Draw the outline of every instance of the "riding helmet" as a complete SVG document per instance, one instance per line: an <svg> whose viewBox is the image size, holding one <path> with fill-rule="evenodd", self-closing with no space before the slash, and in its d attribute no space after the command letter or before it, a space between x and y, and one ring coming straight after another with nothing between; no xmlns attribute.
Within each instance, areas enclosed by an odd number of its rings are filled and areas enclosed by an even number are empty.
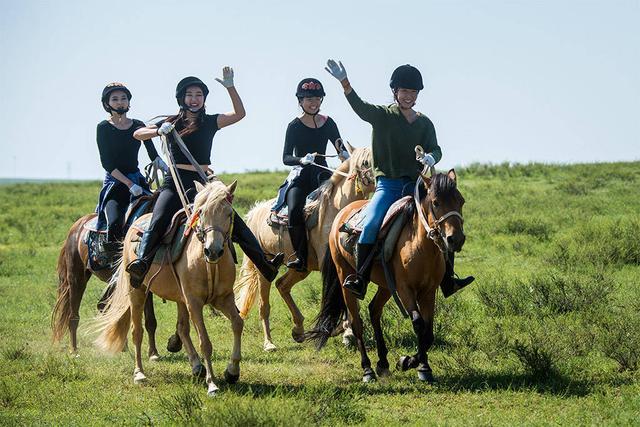
<svg viewBox="0 0 640 427"><path fill-rule="evenodd" d="M186 93L187 88L191 86L197 86L201 88L203 92L206 101L209 90L207 86L203 81L196 77L192 76L184 77L177 85L176 90L176 99L180 107L184 107L184 100Z"/></svg>
<svg viewBox="0 0 640 427"><path fill-rule="evenodd" d="M118 90L125 92L130 102L132 95L130 91L123 83L117 82L112 82L105 87L102 92L101 101L104 109L109 113L111 112L112 108L108 104L108 100L111 93Z"/></svg>
<svg viewBox="0 0 640 427"><path fill-rule="evenodd" d="M400 88L416 90L421 90L424 88L421 74L418 69L408 64L397 67L393 72L390 81L390 87L395 90Z"/></svg>
<svg viewBox="0 0 640 427"><path fill-rule="evenodd" d="M322 85L320 81L314 78L304 78L297 86L296 93L296 97L299 99L306 97L324 97L325 93Z"/></svg>

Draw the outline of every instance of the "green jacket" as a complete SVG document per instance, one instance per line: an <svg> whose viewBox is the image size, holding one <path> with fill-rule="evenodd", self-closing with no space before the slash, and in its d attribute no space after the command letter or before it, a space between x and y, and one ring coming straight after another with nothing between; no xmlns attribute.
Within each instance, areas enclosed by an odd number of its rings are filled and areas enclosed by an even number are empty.
<svg viewBox="0 0 640 427"><path fill-rule="evenodd" d="M442 154L437 142L435 129L430 119L421 113L411 125L402 114L397 105L385 106L374 105L364 102L353 89L346 97L349 103L358 116L372 125L372 147L374 175L376 178L382 176L390 178L399 178L406 177L416 180L423 165L415 160L415 146L420 144L426 153L430 153L434 158L436 163L440 161Z"/></svg>

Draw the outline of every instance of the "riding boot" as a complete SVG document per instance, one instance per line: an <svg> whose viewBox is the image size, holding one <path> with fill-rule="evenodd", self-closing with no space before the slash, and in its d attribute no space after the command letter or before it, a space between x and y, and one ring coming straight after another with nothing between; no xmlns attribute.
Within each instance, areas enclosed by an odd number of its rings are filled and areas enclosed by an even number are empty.
<svg viewBox="0 0 640 427"><path fill-rule="evenodd" d="M155 252L163 234L155 230L147 230L144 233L138 249L139 254L138 258L129 263L126 267L126 271L130 274L130 283L133 288L138 288L142 283L152 263Z"/></svg>
<svg viewBox="0 0 640 427"><path fill-rule="evenodd" d="M286 266L299 272L303 272L307 271L308 242L307 240L306 225L300 226L292 226L288 227L290 238L295 252L294 254L296 258L286 264Z"/></svg>
<svg viewBox="0 0 640 427"><path fill-rule="evenodd" d="M444 255L449 258L448 259L446 263L445 275L440 285L443 295L447 298L455 293L461 289L472 283L475 279L472 275L464 278L456 278L454 271L454 252L450 252Z"/></svg>
<svg viewBox="0 0 640 427"><path fill-rule="evenodd" d="M265 278L270 282L274 280L278 274L278 270L284 258L284 254L280 253L275 256L271 261L267 259L258 241L252 232L240 217L236 214L234 219L234 223L232 235L232 241L237 242L245 254L254 264Z"/></svg>
<svg viewBox="0 0 640 427"><path fill-rule="evenodd" d="M348 276L345 280L343 286L355 295L359 299L363 300L366 294L367 286L370 280L370 275L373 263L373 259L372 252L375 245L371 244L358 243L356 249L356 274Z"/></svg>
<svg viewBox="0 0 640 427"><path fill-rule="evenodd" d="M110 283L105 290L98 303L97 304L97 308L99 312L103 312L106 307L107 303L107 301L112 294L116 287L116 283Z"/></svg>

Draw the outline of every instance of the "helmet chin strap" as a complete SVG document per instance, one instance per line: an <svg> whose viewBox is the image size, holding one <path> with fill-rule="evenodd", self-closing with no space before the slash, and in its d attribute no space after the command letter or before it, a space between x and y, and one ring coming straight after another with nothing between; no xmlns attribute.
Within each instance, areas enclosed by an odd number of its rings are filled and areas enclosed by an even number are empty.
<svg viewBox="0 0 640 427"><path fill-rule="evenodd" d="M110 107L111 112L112 116L114 112L115 113L119 115L122 115L128 112L129 111L129 107L117 109Z"/></svg>
<svg viewBox="0 0 640 427"><path fill-rule="evenodd" d="M320 112L320 109L318 109L315 113L311 113L305 110L305 108L300 103L301 108L305 114L311 116L315 128L318 128L317 124L315 120L315 116Z"/></svg>

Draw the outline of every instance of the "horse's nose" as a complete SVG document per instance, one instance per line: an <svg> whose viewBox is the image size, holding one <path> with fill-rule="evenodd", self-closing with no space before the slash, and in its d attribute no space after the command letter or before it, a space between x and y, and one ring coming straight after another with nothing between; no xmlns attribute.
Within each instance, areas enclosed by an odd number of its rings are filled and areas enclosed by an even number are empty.
<svg viewBox="0 0 640 427"><path fill-rule="evenodd" d="M221 258L223 256L224 250L225 249L220 249L217 254L217 258Z"/></svg>
<svg viewBox="0 0 640 427"><path fill-rule="evenodd" d="M457 233L446 237L447 239L447 245L454 251L460 251L466 239L465 235L461 233Z"/></svg>
<svg viewBox="0 0 640 427"><path fill-rule="evenodd" d="M209 248L205 247L203 251L206 258L207 257L209 260L211 257L211 252Z"/></svg>

